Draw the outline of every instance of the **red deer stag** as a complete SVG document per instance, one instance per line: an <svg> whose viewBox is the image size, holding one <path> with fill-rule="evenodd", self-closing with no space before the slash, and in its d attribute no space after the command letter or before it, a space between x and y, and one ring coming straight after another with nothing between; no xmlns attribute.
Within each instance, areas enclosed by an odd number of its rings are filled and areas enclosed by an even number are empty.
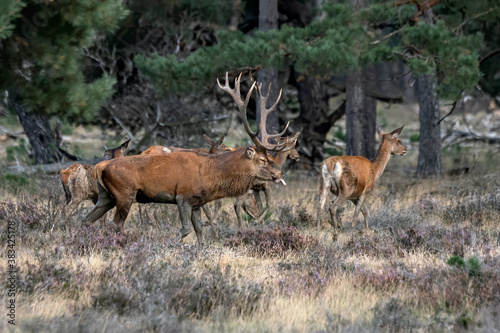
<svg viewBox="0 0 500 333"><path fill-rule="evenodd" d="M66 225L69 226L69 219L74 213L81 202L85 200L90 200L95 204L98 198L98 191L97 182L93 175L94 165L90 165L75 163L65 169L61 169L60 174L61 180L66 198L66 206L64 210L65 220ZM104 155L104 159L112 159L118 157L124 156L130 140L129 139L118 147L106 149Z"/></svg>
<svg viewBox="0 0 500 333"><path fill-rule="evenodd" d="M256 180L282 182L282 173L269 158L268 150L278 150L283 147L277 144L271 144L268 140L282 136L284 132L274 135L262 135L262 142L258 139L257 134L252 131L246 117L246 108L256 83L251 86L244 103L241 98L240 89L241 74L235 81L235 87L230 90L227 72L225 86L218 85L230 94L237 103L243 120L244 126L256 147L248 147L217 155L212 155L189 151L181 151L163 155L139 156L130 156L99 163L95 168L95 174L99 182L99 197L97 203L84 219L84 223L92 223L116 205L114 221L118 231L122 231L131 206L133 202L146 203L152 202L177 204L182 225L181 238L191 233L190 220L194 228L199 245L203 245L203 236L201 226L201 207L208 202L225 197L238 197L247 192ZM278 99L272 109L277 106Z"/></svg>
<svg viewBox="0 0 500 333"><path fill-rule="evenodd" d="M202 148L187 149L174 147L152 146L139 155L149 155L168 154L175 151L193 151L211 154L219 154L230 151L233 151L234 149L228 147L223 143L224 139L224 135L216 141L204 134L203 137L206 143L210 146L209 150ZM217 216L222 206L221 200L215 200L214 214L213 215L205 204L202 208L207 218L210 226L214 237L217 237L217 232L214 225L214 220Z"/></svg>
<svg viewBox="0 0 500 333"><path fill-rule="evenodd" d="M372 161L360 156L337 156L331 157L323 161L321 168L320 191L320 205L318 213L318 229L320 226L322 213L327 200L328 192L331 191L336 197L331 205L329 209L335 230L337 230L337 222L336 218L337 207L342 204L347 200L352 201L356 206L352 222L353 228L356 224L360 210L363 213L366 229L368 229L368 211L364 205L366 197L374 188L376 182L382 174L392 154L393 155L405 155L407 151L400 141L399 136L404 126L403 126L389 133L384 133L379 126L377 129L381 142L376 156Z"/></svg>

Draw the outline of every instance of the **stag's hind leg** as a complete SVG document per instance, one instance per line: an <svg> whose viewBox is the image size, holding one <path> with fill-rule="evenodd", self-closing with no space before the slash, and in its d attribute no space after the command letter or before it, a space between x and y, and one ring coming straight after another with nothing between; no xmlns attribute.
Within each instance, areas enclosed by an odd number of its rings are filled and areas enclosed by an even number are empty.
<svg viewBox="0 0 500 333"><path fill-rule="evenodd" d="M118 232L123 232L124 227L124 223L129 214L132 203L134 202L132 198L128 198L124 200L117 200L115 214L113 219L113 223L115 224L117 233Z"/></svg>
<svg viewBox="0 0 500 333"><path fill-rule="evenodd" d="M93 208L84 218L83 223L86 224L92 223L102 217L102 216L116 205L116 200L98 183L99 194L97 202Z"/></svg>

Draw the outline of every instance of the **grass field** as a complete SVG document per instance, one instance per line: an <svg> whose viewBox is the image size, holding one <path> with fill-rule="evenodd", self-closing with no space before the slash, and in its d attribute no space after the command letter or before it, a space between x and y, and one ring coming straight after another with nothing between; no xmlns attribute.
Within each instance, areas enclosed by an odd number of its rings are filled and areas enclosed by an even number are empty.
<svg viewBox="0 0 500 333"><path fill-rule="evenodd" d="M404 174L403 158L394 157L368 201L371 231L365 233L361 218L354 229L349 223L354 205L347 203L342 213L343 227L336 239L329 224L317 228L318 177L287 175L288 187L273 187L273 214L262 223L238 228L232 207L235 199L225 199L217 227L220 237L215 240L208 227L204 229L205 247L199 249L192 234L183 243L178 240L179 221L176 207L172 205L144 205L140 215L136 204L125 225L126 236L114 234L111 224L81 227L81 219L91 205L82 206L72 221L71 234L63 229L63 193L57 176L3 178L1 185L0 214L2 245L0 252L3 267L7 266L7 231L9 221L16 229L15 258L17 266L16 326L9 325L6 311L9 274L3 269L0 274L5 284L1 305L5 312L0 321L0 331L25 332L352 332L492 332L500 330L500 249L497 243L500 229L500 176L497 171L473 173L465 177L423 181Z"/></svg>

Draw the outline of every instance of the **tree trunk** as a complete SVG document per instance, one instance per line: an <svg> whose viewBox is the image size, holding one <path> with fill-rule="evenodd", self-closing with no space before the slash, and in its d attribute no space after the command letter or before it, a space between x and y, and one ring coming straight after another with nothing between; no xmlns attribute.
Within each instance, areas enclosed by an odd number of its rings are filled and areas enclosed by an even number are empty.
<svg viewBox="0 0 500 333"><path fill-rule="evenodd" d="M295 132L302 128L302 133L299 137L298 142L299 150L301 155L308 158L311 165L317 162L321 162L326 158L323 152L323 147L327 134L336 121L340 119L345 113L345 103L332 113L329 109L329 99L328 86L324 80L311 76L293 71L293 75L291 76L292 84L297 87L298 98L301 112L299 116L291 124Z"/></svg>
<svg viewBox="0 0 500 333"><path fill-rule="evenodd" d="M358 71L349 74L346 81L346 155L359 156L363 156L372 159L375 155L375 149L374 145L376 122L376 100L370 97L366 96L363 80L365 75L362 71Z"/></svg>
<svg viewBox="0 0 500 333"><path fill-rule="evenodd" d="M267 107L273 106L278 97L280 87L278 81L278 71L274 68L264 68L258 72L258 82L262 84L262 93L265 97L269 92L269 98L267 103ZM259 0L259 30L266 31L278 28L278 0ZM278 133L280 129L279 122L279 110L277 110L268 115L267 122L267 126L266 126L268 133ZM258 103L257 105L256 117L258 125L260 121L260 108Z"/></svg>
<svg viewBox="0 0 500 333"><path fill-rule="evenodd" d="M34 160L35 164L46 164L56 162L60 162L63 156L63 153L59 147L60 142L54 134L50 127L50 126L47 116L30 113L24 109L25 108L15 102L14 106L19 120L25 132L28 137L33 150Z"/></svg>
<svg viewBox="0 0 500 333"><path fill-rule="evenodd" d="M420 126L419 153L417 169L417 177L424 178L429 178L441 175L441 146L440 127L439 122L440 118L439 103L436 91L437 83L437 79L435 73L418 76L417 83L419 98L419 116ZM429 24L433 24L434 21L431 8L422 13L423 19Z"/></svg>
<svg viewBox="0 0 500 333"><path fill-rule="evenodd" d="M441 148L440 127L439 123L440 116L438 98L435 90L437 83L436 76L432 74L427 75L422 75L418 77L417 82L419 97L419 110L420 132L419 151L417 171L417 176L424 178L437 176L441 174Z"/></svg>
<svg viewBox="0 0 500 333"><path fill-rule="evenodd" d="M346 79L346 155L363 156L372 159L375 155L375 148L374 143L375 139L376 117L376 100L366 95L366 87L369 69L351 72ZM355 12L367 6L367 0L351 0L351 9Z"/></svg>

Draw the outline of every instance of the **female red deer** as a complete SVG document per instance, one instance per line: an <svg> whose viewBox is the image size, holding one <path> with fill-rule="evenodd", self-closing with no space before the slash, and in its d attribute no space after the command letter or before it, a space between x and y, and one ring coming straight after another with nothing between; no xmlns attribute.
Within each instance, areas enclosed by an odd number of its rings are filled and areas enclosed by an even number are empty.
<svg viewBox="0 0 500 333"><path fill-rule="evenodd" d="M338 206L342 204L347 200L352 201L356 206L352 222L354 228L360 211L364 214L365 228L368 229L368 212L364 205L366 197L374 188L376 182L382 174L392 154L393 155L405 155L407 151L400 141L399 136L404 126L403 126L389 133L384 133L380 127L377 129L381 142L376 156L372 161L360 156L335 156L323 161L321 169L320 192L320 205L318 213L318 229L320 225L322 213L327 200L328 192L332 192L336 196L329 209L335 230L337 229L336 212Z"/></svg>
<svg viewBox="0 0 500 333"><path fill-rule="evenodd" d="M95 205L98 199L98 193L97 180L92 176L95 165L91 165L75 163L66 169L61 169L60 176L66 198L66 206L63 212L65 216L65 223L68 228L69 226L69 220L76 210L81 201L91 200ZM104 155L104 159L111 159L124 156L130 140L127 140L118 147L106 149Z"/></svg>
<svg viewBox="0 0 500 333"><path fill-rule="evenodd" d="M256 83L253 84L244 102L241 98L240 89L241 74L235 81L235 87L230 90L227 72L225 86L218 85L230 94L236 102L240 111L245 129L255 145L218 155L212 155L187 151L174 152L165 155L133 156L102 162L95 166L95 174L99 182L99 197L97 203L84 219L84 223L92 223L116 205L114 221L118 231L122 231L131 206L133 202L145 203L152 202L177 204L182 225L181 238L191 233L190 220L195 230L199 245L203 243L201 224L201 207L208 202L225 197L237 197L247 192L256 180L281 182L283 174L269 158L268 150L283 150L284 145L270 144L269 139L281 137L284 132L269 136L264 130L265 122L260 128L262 132L262 140L257 139L258 131L254 134L249 125L246 116L246 108ZM279 98L269 111L276 109Z"/></svg>

